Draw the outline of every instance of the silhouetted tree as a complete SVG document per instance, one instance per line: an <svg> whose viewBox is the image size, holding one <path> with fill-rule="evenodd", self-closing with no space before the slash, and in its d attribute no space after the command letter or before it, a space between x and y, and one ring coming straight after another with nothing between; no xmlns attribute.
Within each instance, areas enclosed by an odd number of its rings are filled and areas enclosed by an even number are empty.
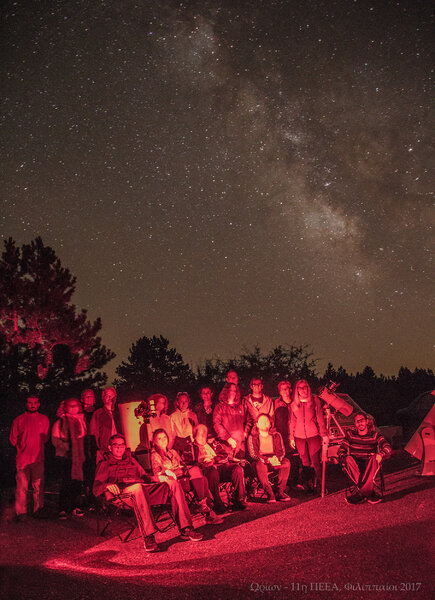
<svg viewBox="0 0 435 600"><path fill-rule="evenodd" d="M97 336L101 328L100 318L92 324L87 318L87 310L79 310L70 302L75 289L76 280L67 269L63 268L53 249L43 244L40 237L18 249L11 238L7 240L0 262L0 394L7 402L2 406L18 403L21 410L23 397L29 393L37 393L49 401L88 387L104 384L106 380L105 375L97 372L115 355L101 344L101 338Z"/></svg>
<svg viewBox="0 0 435 600"><path fill-rule="evenodd" d="M240 386L243 391L249 391L250 380L255 376L263 379L265 387L265 393L272 395L277 395L276 385L280 380L287 379L296 380L303 377L313 383L317 382L315 371L316 360L312 358L312 353L304 346L279 345L268 353L263 355L259 347L255 347L252 351L246 350L239 356L229 360L216 359L206 360L204 364L198 367L197 378L199 385L212 384L217 391L223 386L227 371L233 369L238 373Z"/></svg>
<svg viewBox="0 0 435 600"><path fill-rule="evenodd" d="M131 346L128 361L122 363L116 370L118 377L114 382L121 396L128 396L132 393L145 396L157 392L172 395L179 391L192 391L195 379L192 371L189 365L185 363L182 357L175 348L169 348L169 340L161 336L143 337Z"/></svg>

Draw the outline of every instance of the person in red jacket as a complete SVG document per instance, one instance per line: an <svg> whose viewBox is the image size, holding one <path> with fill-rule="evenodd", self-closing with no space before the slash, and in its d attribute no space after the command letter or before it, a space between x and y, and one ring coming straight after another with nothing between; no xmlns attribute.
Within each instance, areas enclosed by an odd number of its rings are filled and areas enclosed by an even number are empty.
<svg viewBox="0 0 435 600"><path fill-rule="evenodd" d="M272 503L278 501L289 501L290 497L285 492L285 488L290 470L290 462L285 456L285 448L281 436L276 430L272 430L272 424L271 417L265 414L259 414L256 425L252 430L247 443L249 454L253 462L259 480L267 496L267 502ZM267 474L271 471L276 471L278 475L277 493L276 498Z"/></svg>
<svg viewBox="0 0 435 600"><path fill-rule="evenodd" d="M33 490L33 514L38 517L44 505L44 452L49 430L49 421L47 417L38 412L40 405L38 397L29 395L26 402L26 412L17 417L13 422L10 434L10 442L17 449L16 464L16 481L17 485L15 499L16 521L21 522L26 519L27 511L27 493L30 482Z"/></svg>
<svg viewBox="0 0 435 600"><path fill-rule="evenodd" d="M322 470L320 457L322 441L326 444L329 439L327 433L323 410L319 398L313 395L309 386L306 380L301 379L296 384L294 389L293 400L291 405L290 442L291 447L297 449L303 465L302 474L302 478L307 489L311 491L313 489L311 482L312 477L310 465L312 465L314 469L316 477L316 487L319 488L322 476Z"/></svg>

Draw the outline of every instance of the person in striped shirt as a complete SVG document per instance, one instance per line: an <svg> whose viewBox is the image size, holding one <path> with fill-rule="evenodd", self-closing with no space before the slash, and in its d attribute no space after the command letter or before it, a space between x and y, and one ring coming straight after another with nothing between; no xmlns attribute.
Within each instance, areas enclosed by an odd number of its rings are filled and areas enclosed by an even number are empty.
<svg viewBox="0 0 435 600"><path fill-rule="evenodd" d="M358 504L367 500L373 504L381 501L381 497L374 492L374 481L383 459L389 456L392 450L391 445L380 433L376 431L372 420L369 420L363 412L357 412L354 416L355 429L346 430L345 437L341 443L337 453L337 457L344 471L356 487L354 492L346 499L349 504Z"/></svg>

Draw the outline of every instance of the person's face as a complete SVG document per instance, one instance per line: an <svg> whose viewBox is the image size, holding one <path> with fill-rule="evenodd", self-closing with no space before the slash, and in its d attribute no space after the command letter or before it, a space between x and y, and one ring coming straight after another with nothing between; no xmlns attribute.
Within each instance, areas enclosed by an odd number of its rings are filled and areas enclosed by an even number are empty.
<svg viewBox="0 0 435 600"><path fill-rule="evenodd" d="M168 445L168 438L165 432L160 432L156 437L154 442L158 448L163 449L161 450L166 450Z"/></svg>
<svg viewBox="0 0 435 600"><path fill-rule="evenodd" d="M26 410L29 412L37 412L40 406L39 399L35 397L29 397L26 401Z"/></svg>
<svg viewBox="0 0 435 600"><path fill-rule="evenodd" d="M123 456L125 452L126 446L125 441L121 438L115 438L112 443L109 447L112 454L116 459L120 460Z"/></svg>
<svg viewBox="0 0 435 600"><path fill-rule="evenodd" d="M206 409L211 407L212 401L212 391L208 388L203 388L201 391L200 395L203 402L203 404Z"/></svg>
<svg viewBox="0 0 435 600"><path fill-rule="evenodd" d="M238 376L236 372L234 371L229 371L227 374L226 382L231 383L237 385L238 383Z"/></svg>
<svg viewBox="0 0 435 600"><path fill-rule="evenodd" d="M178 400L178 404L179 408L180 411L184 411L188 409L189 405L189 398L185 395L181 395Z"/></svg>
<svg viewBox="0 0 435 600"><path fill-rule="evenodd" d="M259 417L257 422L257 426L260 431L264 431L268 432L270 429L270 422L267 416L264 415Z"/></svg>
<svg viewBox="0 0 435 600"><path fill-rule="evenodd" d="M106 390L104 394L102 399L104 407L108 410L113 412L115 408L116 400L116 394L117 393L112 390Z"/></svg>
<svg viewBox="0 0 435 600"><path fill-rule="evenodd" d="M195 440L198 445L204 446L207 442L207 433L205 429L204 428L200 428L197 432L196 435Z"/></svg>
<svg viewBox="0 0 435 600"><path fill-rule="evenodd" d="M75 401L70 401L65 404L65 412L70 415L75 415L79 414L81 406L80 402L77 400L73 400Z"/></svg>
<svg viewBox="0 0 435 600"><path fill-rule="evenodd" d="M161 414L165 409L165 404L166 406L165 399L160 397L161 398L158 398L155 404L155 408L157 413Z"/></svg>
<svg viewBox="0 0 435 600"><path fill-rule="evenodd" d="M253 380L251 384L251 389L254 395L258 396L261 395L263 387L261 380L257 379L258 380Z"/></svg>
<svg viewBox="0 0 435 600"><path fill-rule="evenodd" d="M355 418L355 425L359 433L365 433L368 428L368 420L362 415L357 415Z"/></svg>
<svg viewBox="0 0 435 600"><path fill-rule="evenodd" d="M228 402L232 402L235 400L236 394L236 386L235 384L231 384L229 389L228 396Z"/></svg>
<svg viewBox="0 0 435 600"><path fill-rule="evenodd" d="M300 398L304 399L308 399L310 394L310 390L309 386L307 382L301 382L298 386L298 393Z"/></svg>
<svg viewBox="0 0 435 600"><path fill-rule="evenodd" d="M84 410L88 412L92 410L95 404L95 397L93 392L91 391L87 391L83 394L82 398L83 406Z"/></svg>
<svg viewBox="0 0 435 600"><path fill-rule="evenodd" d="M279 390L280 395L286 397L290 396L291 390L291 386L289 383L285 383L280 386L278 392Z"/></svg>

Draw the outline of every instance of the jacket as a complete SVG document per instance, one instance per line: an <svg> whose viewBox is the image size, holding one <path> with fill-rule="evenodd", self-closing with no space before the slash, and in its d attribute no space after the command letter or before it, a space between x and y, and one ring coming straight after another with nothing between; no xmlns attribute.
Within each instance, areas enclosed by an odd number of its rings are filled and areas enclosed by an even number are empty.
<svg viewBox="0 0 435 600"><path fill-rule="evenodd" d="M263 394L262 399L262 403L258 403L256 399L250 394L243 399L246 407L246 417L245 434L248 435L256 423L259 415L264 414L268 415L271 419L271 424L274 428L274 404L271 398Z"/></svg>
<svg viewBox="0 0 435 600"><path fill-rule="evenodd" d="M214 428L219 439L226 441L231 437L238 443L235 452L244 451L245 430L246 418L246 408L244 402L240 401L230 405L225 401L221 401L215 408L213 418Z"/></svg>
<svg viewBox="0 0 435 600"><path fill-rule="evenodd" d="M255 426L251 432L248 438L247 444L249 456L255 461L259 461L263 460L263 456L260 450L260 435L257 427ZM273 446L273 453L279 460L281 462L285 456L285 448L282 439L281 435L275 430L270 430L270 435L272 436Z"/></svg>
<svg viewBox="0 0 435 600"><path fill-rule="evenodd" d="M317 436L326 436L327 434L323 410L319 398L315 395L311 402L300 402L299 406L293 401L290 408L291 417L290 426L290 439L298 438L305 439Z"/></svg>
<svg viewBox="0 0 435 600"><path fill-rule="evenodd" d="M131 455L130 451L127 450L122 459L118 460L110 453L106 454L104 458L97 466L93 488L93 492L95 496L99 496L104 493L108 484L122 484L129 485L135 483L149 483L151 480L142 467Z"/></svg>

